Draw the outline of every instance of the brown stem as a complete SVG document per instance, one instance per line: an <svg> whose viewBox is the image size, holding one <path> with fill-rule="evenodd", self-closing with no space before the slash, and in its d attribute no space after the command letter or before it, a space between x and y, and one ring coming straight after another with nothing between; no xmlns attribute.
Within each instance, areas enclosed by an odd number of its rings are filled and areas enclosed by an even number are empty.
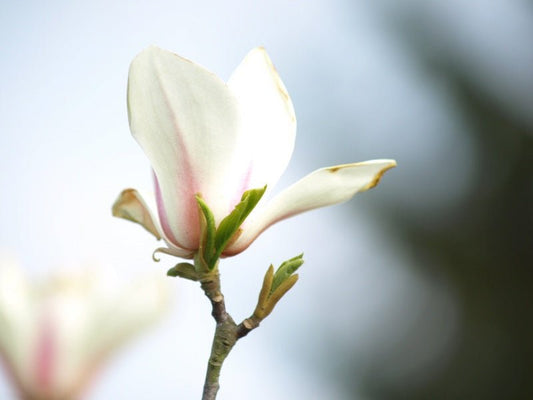
<svg viewBox="0 0 533 400"><path fill-rule="evenodd" d="M222 366L226 358L238 340L260 324L255 322L253 317L248 319L237 325L225 308L224 296L221 292L220 285L220 278L218 272L215 272L206 276L200 280L201 286L212 305L212 315L216 322L216 327L212 345L210 357L208 363L203 392L202 400L215 400L220 386L219 381Z"/></svg>
<svg viewBox="0 0 533 400"><path fill-rule="evenodd" d="M260 320L253 316L251 317L246 319L241 322L237 327L237 332L236 330L237 338L238 339L239 339L245 336L254 329L258 327L260 323Z"/></svg>

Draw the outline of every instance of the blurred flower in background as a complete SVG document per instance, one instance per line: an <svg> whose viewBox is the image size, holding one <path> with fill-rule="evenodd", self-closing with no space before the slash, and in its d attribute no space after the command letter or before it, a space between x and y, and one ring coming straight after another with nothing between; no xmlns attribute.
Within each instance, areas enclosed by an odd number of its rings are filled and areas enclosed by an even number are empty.
<svg viewBox="0 0 533 400"><path fill-rule="evenodd" d="M86 391L94 375L103 367L110 356L128 340L160 318L168 307L168 293L161 280L145 279L134 284L118 284L117 279L107 271L91 269L54 275L39 283L30 281L12 258L0 253L0 355L6 370L22 400L78 400Z"/></svg>

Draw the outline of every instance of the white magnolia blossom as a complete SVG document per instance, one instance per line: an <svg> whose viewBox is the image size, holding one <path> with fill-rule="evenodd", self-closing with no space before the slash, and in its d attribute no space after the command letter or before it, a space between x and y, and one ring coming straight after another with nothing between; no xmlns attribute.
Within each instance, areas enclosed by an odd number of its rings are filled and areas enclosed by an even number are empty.
<svg viewBox="0 0 533 400"><path fill-rule="evenodd" d="M12 259L2 254L0 258L0 357L8 377L12 380L21 399L30 400L70 400L79 399L94 375L116 349L146 326L156 321L168 307L168 291L160 280L145 279L133 285L117 285L108 273L85 270L74 275L55 276L39 284L30 282Z"/></svg>
<svg viewBox="0 0 533 400"><path fill-rule="evenodd" d="M128 84L128 113L131 132L150 160L154 173L159 224L156 223L139 194L133 189L124 190L113 207L114 215L138 222L158 238L163 238L169 248L164 250L179 257L192 258L199 248L201 225L195 195L199 193L213 212L217 224L230 213L246 190L267 186L270 192L286 168L293 152L296 130L296 120L292 103L285 87L263 48L253 49L236 69L227 83L197 64L170 52L152 46L141 52L131 63ZM394 160L382 159L318 169L283 191L264 205L262 201L252 212L234 238L224 250L222 256L230 256L242 252L253 242L260 233L276 222L305 211L346 201L355 194L375 186L384 172L397 164Z"/></svg>

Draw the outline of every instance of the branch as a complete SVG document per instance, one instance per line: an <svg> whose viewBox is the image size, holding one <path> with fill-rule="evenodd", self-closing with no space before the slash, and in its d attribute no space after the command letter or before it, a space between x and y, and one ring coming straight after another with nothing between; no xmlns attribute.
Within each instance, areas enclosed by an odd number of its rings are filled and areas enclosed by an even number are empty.
<svg viewBox="0 0 533 400"><path fill-rule="evenodd" d="M298 275L293 273L303 264L302 254L282 263L275 273L272 264L265 275L256 307L252 315L237 325L231 316L226 310L224 297L221 291L220 278L217 266L212 269L207 268L205 263L199 264L195 269L205 295L209 298L212 306L212 315L216 322L216 328L206 374L202 400L215 400L220 386L219 381L222 365L237 341L259 326L261 321L269 315L278 302L294 285L298 279ZM179 264L172 270L177 275L183 276L183 270L188 270L183 265ZM202 262L202 258L198 258L198 263Z"/></svg>
<svg viewBox="0 0 533 400"><path fill-rule="evenodd" d="M206 374L202 400L214 400L220 387L219 382L220 373L223 363L237 341L237 326L230 315L226 311L224 297L220 289L220 280L218 270L214 273L210 274L201 280L201 286L212 305L212 315L216 322L216 328Z"/></svg>

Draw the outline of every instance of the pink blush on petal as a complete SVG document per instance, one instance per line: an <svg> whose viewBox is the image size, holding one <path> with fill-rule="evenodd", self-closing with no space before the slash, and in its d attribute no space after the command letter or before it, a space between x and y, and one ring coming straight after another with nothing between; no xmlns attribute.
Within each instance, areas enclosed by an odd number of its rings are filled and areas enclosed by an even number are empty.
<svg viewBox="0 0 533 400"><path fill-rule="evenodd" d="M155 173L153 173L155 188L156 200L159 218L163 231L167 239L173 243L177 247L187 250L195 250L198 248L199 240L199 218L196 201L194 195L190 195L189 203L186 208L187 210L186 215L183 216L182 225L182 229L186 231L189 240L188 247L178 241L170 226L168 218L159 183Z"/></svg>
<svg viewBox="0 0 533 400"><path fill-rule="evenodd" d="M45 315L41 324L39 334L37 341L37 346L35 354L35 369L36 379L38 387L47 391L51 389L53 384L55 359L57 347L56 338L54 333L53 324L48 315Z"/></svg>
<svg viewBox="0 0 533 400"><path fill-rule="evenodd" d="M234 196L231 200L230 207L228 212L229 214L240 201L244 192L250 189L249 185L251 179L253 168L253 162L250 162L246 171L243 175L237 186L238 187L237 191Z"/></svg>
<svg viewBox="0 0 533 400"><path fill-rule="evenodd" d="M157 178L154 172L153 174L155 189L156 199L158 211L159 219L163 230L167 238L173 243L177 246L181 247L178 243L170 227L164 203L162 197L160 186Z"/></svg>

